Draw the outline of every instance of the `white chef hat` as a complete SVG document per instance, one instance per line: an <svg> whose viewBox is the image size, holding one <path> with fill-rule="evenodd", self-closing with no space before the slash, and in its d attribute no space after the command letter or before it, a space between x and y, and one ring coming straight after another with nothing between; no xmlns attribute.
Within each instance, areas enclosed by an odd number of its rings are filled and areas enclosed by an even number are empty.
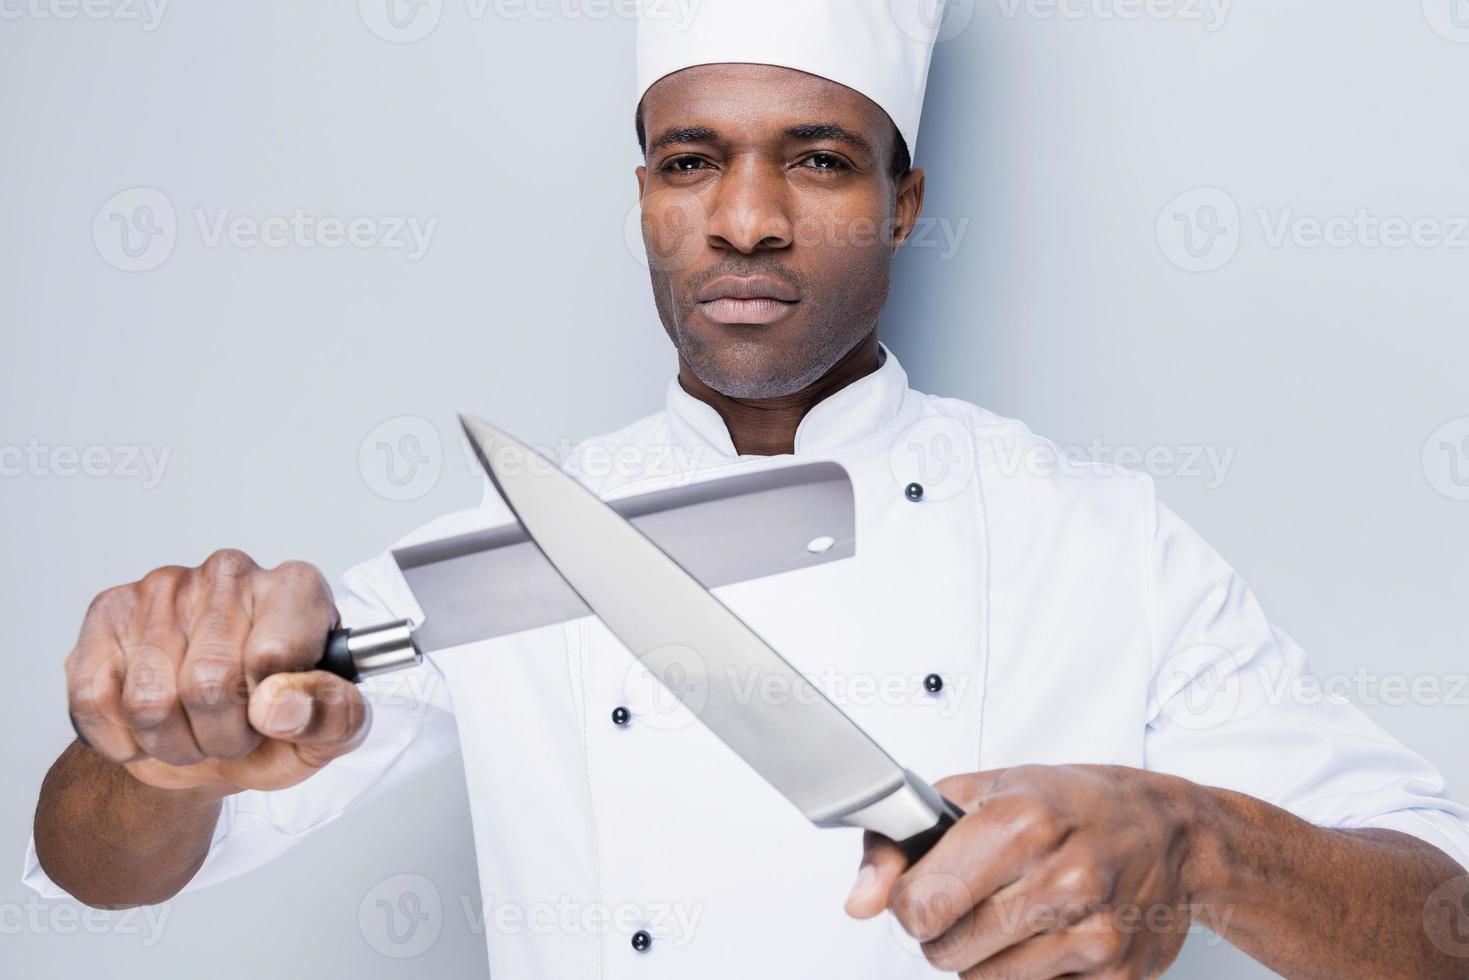
<svg viewBox="0 0 1469 980"><path fill-rule="evenodd" d="M931 59L946 0L638 0L637 105L650 87L665 75L696 65L720 63L757 63L787 67L829 79L864 94L887 112L906 142L911 155L916 155L918 130Z"/></svg>

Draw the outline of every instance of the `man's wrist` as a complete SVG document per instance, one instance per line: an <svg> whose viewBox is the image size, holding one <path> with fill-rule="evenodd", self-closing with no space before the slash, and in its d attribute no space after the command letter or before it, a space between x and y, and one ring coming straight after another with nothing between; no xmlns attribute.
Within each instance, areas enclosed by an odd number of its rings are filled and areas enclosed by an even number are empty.
<svg viewBox="0 0 1469 980"><path fill-rule="evenodd" d="M1177 830L1177 872L1183 893L1191 904L1206 904L1217 901L1228 893L1231 867L1229 836L1226 831L1229 819L1218 791L1179 777L1155 773L1148 773L1156 805L1166 814Z"/></svg>

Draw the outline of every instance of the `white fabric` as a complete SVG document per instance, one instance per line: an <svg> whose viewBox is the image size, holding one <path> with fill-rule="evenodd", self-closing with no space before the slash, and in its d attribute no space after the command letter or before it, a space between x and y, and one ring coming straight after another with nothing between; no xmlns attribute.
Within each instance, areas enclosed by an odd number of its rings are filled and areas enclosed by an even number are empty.
<svg viewBox="0 0 1469 980"><path fill-rule="evenodd" d="M916 158L918 132L932 53L942 18L944 0L696 0L688 4L663 0L640 0L638 17L636 106L651 85L668 74L697 65L723 63L756 63L792 68L829 79L865 95L886 111L906 140L911 155Z"/></svg>
<svg viewBox="0 0 1469 980"><path fill-rule="evenodd" d="M1299 648L1268 622L1252 594L1219 556L1155 498L1152 480L1137 473L1046 466L1052 447L1022 426L964 402L911 391L899 362L885 347L882 367L817 404L799 424L793 456L737 456L719 414L669 380L666 409L578 446L563 465L607 499L692 480L828 458L844 464L855 485L857 556L714 591L905 764L927 778L1023 764L1097 763L1151 768L1260 797L1325 826L1393 828L1422 838L1469 864L1469 811L1445 798L1439 773L1351 706L1281 695L1306 664ZM859 924L841 911L860 856L858 832L815 829L681 708L674 708L597 619L586 618L446 651L420 670L374 682L375 723L367 745L292 791L233 796L194 889L234 877L288 850L331 821L460 747L467 779L485 909L508 906L563 924L550 929L485 924L494 978L919 977L936 975L886 917ZM416 607L386 555L347 573L340 595L346 621L356 624L415 615ZM416 539L511 521L492 490L481 509L440 518ZM24 880L44 895L59 896L30 850ZM324 884L320 898L350 917L362 896L336 895ZM628 938L639 927L655 935L651 951L635 953ZM616 705L631 707L633 724L620 729L609 718ZM937 698L922 689L929 672L946 679ZM927 488L919 504L904 498L910 481Z"/></svg>

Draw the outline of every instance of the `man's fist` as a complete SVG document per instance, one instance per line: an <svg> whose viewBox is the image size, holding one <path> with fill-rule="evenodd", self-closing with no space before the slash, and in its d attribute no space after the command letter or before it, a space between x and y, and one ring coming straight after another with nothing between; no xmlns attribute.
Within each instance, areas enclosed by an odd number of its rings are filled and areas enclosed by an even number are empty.
<svg viewBox="0 0 1469 980"><path fill-rule="evenodd" d="M299 783L331 760L359 746L367 731L370 711L355 685L332 674L309 670L321 658L327 635L340 621L327 583L315 567L296 561L265 570L240 551L220 550L196 568L171 566L155 569L138 582L106 590L92 602L66 666L70 713L79 735L103 758L122 764L140 781L165 789L209 787L225 794L243 789L279 789Z"/></svg>
<svg viewBox="0 0 1469 980"><path fill-rule="evenodd" d="M848 913L865 919L888 908L934 966L967 978L1156 977L1177 957L1195 911L1184 871L1189 852L1191 783L1126 767L1046 767L1034 766L947 778L934 786L967 814L913 867L893 843L869 832L858 882L847 902Z"/></svg>

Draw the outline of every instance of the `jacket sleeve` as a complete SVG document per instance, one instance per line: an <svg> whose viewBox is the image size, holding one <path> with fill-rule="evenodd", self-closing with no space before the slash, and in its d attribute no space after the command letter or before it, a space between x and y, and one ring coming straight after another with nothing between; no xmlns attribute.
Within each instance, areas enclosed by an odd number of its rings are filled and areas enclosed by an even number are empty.
<svg viewBox="0 0 1469 980"><path fill-rule="evenodd" d="M331 762L318 773L294 787L275 792L247 791L226 797L205 862L183 891L190 891L243 874L289 851L309 835L346 813L371 801L455 752L458 742L450 700L442 674L426 659L420 666L370 679L360 686L373 711L371 729L360 748ZM404 618L417 618L417 608L388 552L355 567L342 576L333 591L345 627L358 627ZM71 897L45 874L37 861L33 836L26 852L23 881L46 898Z"/></svg>
<svg viewBox="0 0 1469 980"><path fill-rule="evenodd" d="M1149 538L1144 573L1150 602L1155 668L1144 749L1148 768L1175 774L1198 783L1233 790L1267 801L1317 825L1334 828L1389 828L1426 840L1469 868L1469 810L1448 798L1442 776L1431 763L1385 732L1346 696L1350 684L1312 675L1304 652L1288 635L1271 625L1243 580L1189 526L1156 500L1147 480Z"/></svg>

